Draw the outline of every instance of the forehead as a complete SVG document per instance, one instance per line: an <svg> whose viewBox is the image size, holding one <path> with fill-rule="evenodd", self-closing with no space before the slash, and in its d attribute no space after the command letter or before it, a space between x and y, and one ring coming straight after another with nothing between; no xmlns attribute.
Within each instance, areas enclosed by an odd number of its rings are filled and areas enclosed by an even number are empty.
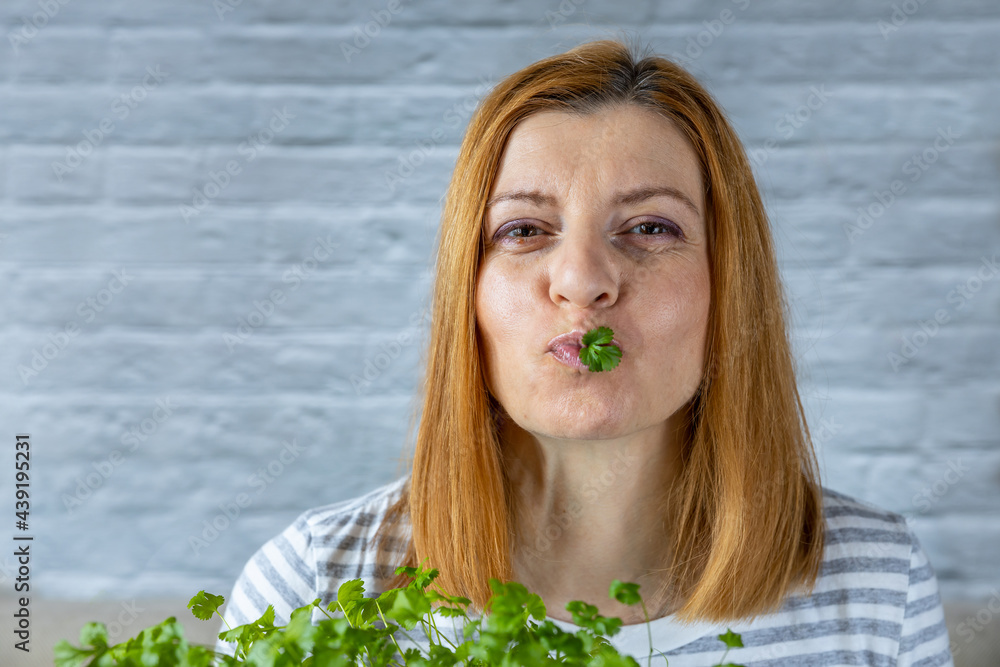
<svg viewBox="0 0 1000 667"><path fill-rule="evenodd" d="M704 210L704 198L700 166L694 148L672 121L653 110L635 105L621 105L586 114L558 111L545 111L532 114L517 124L508 139L492 192L497 192L516 187L535 187L560 191L580 182L609 191L623 187L646 185L668 185L682 189Z"/></svg>

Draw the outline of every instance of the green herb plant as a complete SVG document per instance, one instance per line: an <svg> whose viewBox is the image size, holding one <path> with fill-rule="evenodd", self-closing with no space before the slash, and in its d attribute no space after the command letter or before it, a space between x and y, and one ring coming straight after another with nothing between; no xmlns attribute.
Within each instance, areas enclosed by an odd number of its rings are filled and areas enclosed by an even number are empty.
<svg viewBox="0 0 1000 667"><path fill-rule="evenodd" d="M109 646L105 624L88 622L80 632L78 647L62 639L55 647L55 667L231 667L235 666L274 667L386 667L403 665L417 667L553 665L600 667L641 667L633 657L621 655L606 638L616 635L623 622L618 618L600 616L596 607L577 600L565 605L580 630L570 634L546 618L546 608L541 598L516 581L504 584L493 578L489 582L493 592L483 618L469 619L466 610L471 600L427 588L438 575L437 569L399 567L395 573L404 572L414 580L404 587L387 590L376 598L365 598L362 579L349 580L339 587L336 600L323 607L319 598L291 612L288 625L276 626L273 605L256 621L220 632L218 638L236 644L233 656L186 641L182 627L173 616L121 643ZM200 591L187 603L193 614L205 622L218 615L225 598ZM648 626L649 618L635 583L613 581L609 595L625 605L641 604ZM441 603L433 612L443 617L464 620L461 642L456 645L440 632L432 613L432 603ZM401 648L397 642L414 630L419 624L428 642L428 649ZM743 646L740 636L730 630L717 637L726 645L723 662L730 648ZM325 617L313 626L312 610L319 609ZM650 633L649 667L654 652ZM731 662L720 667L742 667Z"/></svg>
<svg viewBox="0 0 1000 667"><path fill-rule="evenodd" d="M622 354L620 348L612 343L613 331L607 327L601 326L590 330L584 334L581 341L582 346L579 352L579 359L588 366L591 372L609 371L616 367L621 360Z"/></svg>

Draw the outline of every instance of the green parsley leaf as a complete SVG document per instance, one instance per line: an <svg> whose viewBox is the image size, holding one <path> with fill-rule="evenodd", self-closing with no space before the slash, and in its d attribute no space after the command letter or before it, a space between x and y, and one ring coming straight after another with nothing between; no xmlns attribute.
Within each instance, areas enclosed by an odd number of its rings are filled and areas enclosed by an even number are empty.
<svg viewBox="0 0 1000 667"><path fill-rule="evenodd" d="M621 349L612 343L613 332L610 328L602 326L586 332L581 339L582 346L579 353L580 360L589 367L590 372L609 371L617 366L622 356Z"/></svg>
<svg viewBox="0 0 1000 667"><path fill-rule="evenodd" d="M206 593L202 590L192 597L187 606L190 608L194 616L201 620L209 620L212 616L224 602L225 597Z"/></svg>
<svg viewBox="0 0 1000 667"><path fill-rule="evenodd" d="M104 623L88 622L81 630L79 638L81 646L90 646L96 648L106 648L108 645L108 636Z"/></svg>
<svg viewBox="0 0 1000 667"><path fill-rule="evenodd" d="M639 584L628 582L623 582L614 578L610 587L610 595L623 604L632 605L639 603L641 598L638 592Z"/></svg>
<svg viewBox="0 0 1000 667"><path fill-rule="evenodd" d="M364 598L363 580L349 580L338 587L337 598L324 609L319 598L292 611L286 625L275 627L275 608L269 605L259 620L219 633L219 638L237 644L233 656L215 652L213 648L189 644L179 623L173 616L121 643L109 647L106 627L98 623L86 624L80 634L80 648L62 639L54 648L55 667L135 667L142 664L163 667L331 667L370 666L452 667L471 662L486 667L497 667L515 664L559 664L568 666L640 667L633 658L621 656L608 639L621 631L622 619L602 616L596 606L575 599L565 606L582 630L570 634L547 619L544 601L517 581L488 580L494 594L487 603L485 617L471 620L460 607L470 605L470 599L425 589L437 575L437 569L426 570L422 567L402 570L414 579L408 586L384 591L376 598ZM440 616L465 621L459 646L440 633L431 611L433 603L447 603L458 607L438 606ZM197 617L207 621L218 612L225 598L200 591L187 605ZM627 605L642 603L638 584L613 580L609 596ZM420 625L429 642L427 649L403 648L399 643ZM744 646L739 635L729 630L719 637L730 648ZM327 618L314 625L312 611L322 611ZM647 629L650 647L648 665L654 653L652 633ZM720 667L742 667L726 661L723 654ZM553 651L558 660L550 660Z"/></svg>
<svg viewBox="0 0 1000 667"><path fill-rule="evenodd" d="M727 633L718 635L718 638L724 642L728 648L741 648L744 646L740 635L727 628Z"/></svg>

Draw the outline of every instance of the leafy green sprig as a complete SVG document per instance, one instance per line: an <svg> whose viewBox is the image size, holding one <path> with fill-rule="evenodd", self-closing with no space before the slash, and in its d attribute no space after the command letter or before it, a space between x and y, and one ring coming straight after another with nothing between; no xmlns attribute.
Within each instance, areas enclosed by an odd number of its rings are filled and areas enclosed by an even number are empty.
<svg viewBox="0 0 1000 667"><path fill-rule="evenodd" d="M607 639L620 631L622 619L601 616L595 606L576 600L566 606L579 630L570 634L548 619L543 601L519 583L490 580L492 592L484 618L468 619L467 610L471 600L427 588L439 574L437 569L399 567L395 574L405 573L414 580L405 587L387 590L376 598L365 598L362 579L349 580L339 587L336 600L323 607L320 598L291 612L288 624L276 627L274 609L270 604L259 620L220 632L218 638L236 645L233 656L188 642L175 616L144 630L135 637L113 646L109 645L106 628L102 623L87 623L80 632L79 648L62 639L55 647L55 667L353 667L359 665L370 667L408 666L419 667L553 665L600 667L640 667L635 658L621 655ZM187 603L195 617L205 621L218 614L225 598L200 591ZM609 595L625 605L641 604L648 626L649 618L636 584L614 580ZM434 616L464 619L461 642L457 645L439 631ZM419 624L429 642L426 651L415 647L401 648L397 639L408 636ZM723 660L731 647L743 647L739 635L730 631L717 637L727 645ZM327 616L314 625L312 619L314 609ZM650 631L650 654L646 664L651 665L654 650ZM720 667L742 667L729 662Z"/></svg>
<svg viewBox="0 0 1000 667"><path fill-rule="evenodd" d="M588 366L591 372L609 371L617 366L621 359L622 353L619 347L612 342L613 330L607 327L601 326L590 330L584 334L581 340L582 346L579 352L579 359Z"/></svg>

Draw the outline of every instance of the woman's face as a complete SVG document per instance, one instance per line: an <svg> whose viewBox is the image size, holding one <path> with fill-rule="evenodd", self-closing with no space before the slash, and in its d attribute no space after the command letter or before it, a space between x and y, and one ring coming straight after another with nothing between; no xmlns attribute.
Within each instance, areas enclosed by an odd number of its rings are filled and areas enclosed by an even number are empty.
<svg viewBox="0 0 1000 667"><path fill-rule="evenodd" d="M557 438L604 439L622 436L664 423L692 397L701 380L710 296L710 279L703 185L696 155L684 136L668 120L650 110L630 105L583 116L553 111L535 113L520 122L509 137L485 217L486 251L479 271L476 295L477 326L490 390L517 425L531 433ZM558 335L600 326L611 327L624 355L612 371L593 372L566 364L550 351L549 342ZM574 357L579 348L571 346L562 351Z"/></svg>

